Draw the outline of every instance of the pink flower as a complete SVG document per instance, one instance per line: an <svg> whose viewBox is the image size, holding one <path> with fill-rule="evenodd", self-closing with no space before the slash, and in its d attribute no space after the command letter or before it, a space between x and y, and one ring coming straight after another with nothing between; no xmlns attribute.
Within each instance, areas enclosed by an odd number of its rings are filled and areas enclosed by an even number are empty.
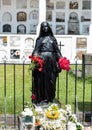
<svg viewBox="0 0 92 130"><path fill-rule="evenodd" d="M69 70L70 68L69 64L70 66L70 61L65 57L61 57L58 62L61 69L65 70Z"/></svg>

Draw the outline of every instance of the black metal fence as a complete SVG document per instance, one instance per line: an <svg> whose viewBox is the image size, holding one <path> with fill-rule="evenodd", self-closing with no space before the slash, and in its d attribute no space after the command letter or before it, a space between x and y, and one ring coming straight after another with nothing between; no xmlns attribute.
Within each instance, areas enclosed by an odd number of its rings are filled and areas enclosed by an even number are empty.
<svg viewBox="0 0 92 130"><path fill-rule="evenodd" d="M31 95L32 77L31 72L28 71L28 69L29 65L24 63L22 64L16 64L8 63L4 62L6 63L0 63L0 100L1 98L0 105L0 113L2 118L0 118L0 122L2 122L2 120L5 127L9 124L8 120L9 121L8 117L10 114L13 118L12 119L12 123L16 128L18 122L17 117L24 108L26 103L31 101ZM57 82L56 98L61 104L61 106L64 106L66 104L71 104L74 112L77 115L81 122L91 122L92 112L92 82L91 77L89 78L88 79L85 75L85 69L83 69L83 67L85 68L85 64L78 64L76 60L75 63L76 64L71 64L71 70L69 71L63 71L58 75Z"/></svg>

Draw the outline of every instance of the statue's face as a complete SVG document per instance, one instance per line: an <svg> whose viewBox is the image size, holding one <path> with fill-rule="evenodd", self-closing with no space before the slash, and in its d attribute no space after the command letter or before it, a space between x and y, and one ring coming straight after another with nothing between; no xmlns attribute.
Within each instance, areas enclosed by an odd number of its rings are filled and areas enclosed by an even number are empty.
<svg viewBox="0 0 92 130"><path fill-rule="evenodd" d="M42 26L42 30L46 33L50 32L49 31L49 28L47 23L44 23Z"/></svg>

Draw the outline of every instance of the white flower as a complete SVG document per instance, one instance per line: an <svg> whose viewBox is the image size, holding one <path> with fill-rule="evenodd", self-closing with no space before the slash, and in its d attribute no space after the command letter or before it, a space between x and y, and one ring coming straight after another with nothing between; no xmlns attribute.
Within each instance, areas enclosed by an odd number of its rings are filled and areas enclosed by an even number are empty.
<svg viewBox="0 0 92 130"><path fill-rule="evenodd" d="M71 105L66 105L66 109L67 113L71 114L72 109L71 111Z"/></svg>
<svg viewBox="0 0 92 130"><path fill-rule="evenodd" d="M75 114L71 114L70 116L69 114L69 121L73 123L77 123L77 118Z"/></svg>
<svg viewBox="0 0 92 130"><path fill-rule="evenodd" d="M22 113L21 112L22 116L26 117L24 116L30 115L28 116L33 116L33 113L31 109L27 108L26 107Z"/></svg>

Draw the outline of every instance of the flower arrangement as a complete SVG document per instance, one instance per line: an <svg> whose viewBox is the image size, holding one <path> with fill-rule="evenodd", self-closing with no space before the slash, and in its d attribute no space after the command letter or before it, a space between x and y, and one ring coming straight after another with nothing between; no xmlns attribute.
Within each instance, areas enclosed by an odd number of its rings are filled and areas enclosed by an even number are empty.
<svg viewBox="0 0 92 130"><path fill-rule="evenodd" d="M51 104L53 105L49 106L45 112L45 118L46 116L45 120L43 120L41 121L43 125L51 130L57 130L55 129L59 130L57 129L62 130L66 130L66 126L70 127L68 126L70 125L71 127L73 123L75 127L72 128L72 127L68 130L73 130L71 129L76 130L83 130L83 125L77 121L77 119L76 115L72 113L71 109L71 105L67 105L65 106L65 110L61 108L59 108L57 104Z"/></svg>
<svg viewBox="0 0 92 130"><path fill-rule="evenodd" d="M59 108L59 106L57 104L53 103L54 104L50 104L48 107L43 109L41 106L36 107L33 109L31 108L27 109L29 108L24 109L24 111L22 113L23 117L30 115L35 117L35 123L34 121L35 127L39 126L37 127L41 127L45 129L52 130L66 130L66 127L68 127L68 130L83 130L84 128L82 124L77 121L77 119L76 115L72 113L71 109L71 105L67 105L66 104L65 109Z"/></svg>
<svg viewBox="0 0 92 130"><path fill-rule="evenodd" d="M61 57L58 62L61 69L65 70L69 70L70 68L69 64L70 66L70 61L65 57Z"/></svg>
<svg viewBox="0 0 92 130"><path fill-rule="evenodd" d="M41 57L37 56L33 56L31 55L30 54L29 59L31 59L31 63L29 67L29 69L33 70L36 69L37 69L41 72L43 69L44 61Z"/></svg>

